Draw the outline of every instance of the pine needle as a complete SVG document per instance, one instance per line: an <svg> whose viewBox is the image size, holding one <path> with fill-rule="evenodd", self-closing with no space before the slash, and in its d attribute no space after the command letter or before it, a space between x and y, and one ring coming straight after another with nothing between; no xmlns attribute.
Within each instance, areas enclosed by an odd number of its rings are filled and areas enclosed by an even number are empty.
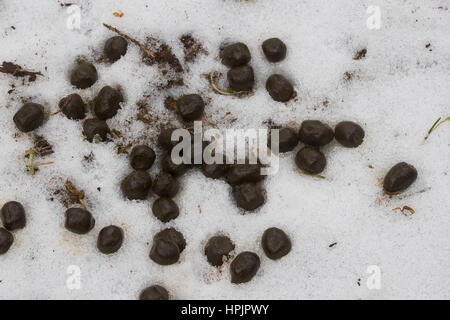
<svg viewBox="0 0 450 320"><path fill-rule="evenodd" d="M442 124L448 121L450 121L450 117L448 117L445 119L441 121L442 117L439 117L435 122L431 128L429 130L427 136L423 139L427 140L430 134L435 130Z"/></svg>

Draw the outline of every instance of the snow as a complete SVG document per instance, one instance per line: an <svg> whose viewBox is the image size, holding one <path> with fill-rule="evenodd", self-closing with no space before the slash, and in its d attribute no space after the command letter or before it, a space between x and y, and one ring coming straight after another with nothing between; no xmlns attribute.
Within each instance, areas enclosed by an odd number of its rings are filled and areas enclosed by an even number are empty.
<svg viewBox="0 0 450 320"><path fill-rule="evenodd" d="M0 299L136 299L143 288L154 283L164 285L175 299L436 299L450 298L449 188L450 184L450 124L443 124L424 141L425 134L437 118L450 116L450 37L450 14L447 1L375 1L209 0L70 1L81 8L81 30L71 30L65 26L69 15L59 0L0 0L0 30L1 58L44 73L32 84L0 73L0 146L0 204L17 199L27 209L28 227L14 233L15 241L9 252L0 257ZM55 153L44 159L56 162L31 176L26 173L23 155L32 145L32 134L19 134L11 118L26 100L43 104L48 113L56 111L59 99L75 92L90 101L104 85L121 86L126 102L116 117L108 121L111 128L121 129L126 141L148 142L153 148L156 128L134 120L137 112L136 102L148 94L152 114L159 115L163 123L177 120L162 104L166 96L197 93L210 100L206 109L207 118L223 128L261 128L268 119L279 124L299 125L303 119L320 119L333 126L344 119L361 123L367 134L364 142L358 149L346 149L334 142L323 149L328 161L323 180L297 174L292 152L281 157L279 174L266 178L267 203L257 212L243 215L233 202L226 182L207 179L197 169L180 178L182 189L175 199L180 208L180 217L163 226L151 213L152 196L148 201L125 201L120 191L120 180L131 171L126 155L117 155L115 143L90 144L81 137L81 122L71 121L61 114L50 118L36 133L45 136L54 147ZM143 64L140 50L130 43L127 55L114 64L96 63L100 79L88 90L75 90L70 84L68 74L77 57L82 56L93 62L112 33L101 25L107 23L140 40L152 35L168 43L180 59L184 56L179 36L189 33L201 41L209 53L184 66L189 69L184 78L186 86L162 90L155 89L162 76L156 67ZM257 90L249 97L241 98L215 95L203 74L215 70L224 73L228 70L217 61L220 45L235 41L245 42L251 50ZM227 264L221 271L209 266L203 253L206 240L217 233L227 234L236 243L236 252L251 250L261 256L261 269L252 281L242 285L231 285ZM82 236L72 234L63 228L65 208L52 194L68 178L85 191L87 204L96 219L96 226L89 234ZM168 226L176 227L186 237L187 245L178 264L160 267L148 258L154 233ZM382 197L381 180L390 167L402 160L418 168L419 178L401 197ZM292 238L293 248L289 255L278 261L268 260L259 244L263 231L273 225L282 229ZM276 71L293 80L299 100L284 104L273 102L264 88L267 77ZM123 247L115 254L106 256L99 253L95 244L99 230L110 224L120 225L126 233ZM287 44L288 54L283 63L271 64L264 58L260 46L266 38L277 36ZM380 6L381 30L368 30L366 9L372 5ZM66 286L68 266L79 266L81 273L81 290L72 290ZM381 288L373 291L365 285L370 276L366 271L370 265L380 266ZM392 209L406 205L414 208L416 214L406 217ZM352 56L361 48L367 48L367 57L356 62ZM345 71L356 74L351 81L344 81ZM95 155L92 164L82 160L91 152ZM159 172L158 162L150 171L153 178ZM112 14L120 11L125 14L121 19ZM12 83L16 89L9 95Z"/></svg>

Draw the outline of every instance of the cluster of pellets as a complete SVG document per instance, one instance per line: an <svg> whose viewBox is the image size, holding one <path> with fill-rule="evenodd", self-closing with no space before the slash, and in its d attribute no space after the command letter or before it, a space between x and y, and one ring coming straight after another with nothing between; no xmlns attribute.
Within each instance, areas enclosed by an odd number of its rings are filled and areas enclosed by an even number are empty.
<svg viewBox="0 0 450 320"><path fill-rule="evenodd" d="M265 177L260 174L261 164L207 164L195 165L182 163L174 164L170 152L179 141L172 141L172 133L176 128L161 128L157 143L165 152L162 161L160 173L153 180L148 172L156 160L156 152L148 145L137 145L131 151L129 159L132 170L121 182L121 188L124 198L131 200L147 200L150 194L158 196L151 208L154 217L163 223L176 219L181 211L173 199L180 189L179 178L191 168L200 167L206 178L223 179L231 186L236 205L245 211L254 211L265 203L265 193L260 183ZM343 147L356 148L363 142L365 133L361 126L353 122L345 121L338 123L333 130L329 125L316 120L302 121L298 132L289 127L280 127L279 132L279 153L292 152L300 143L304 144L295 155L295 163L302 172L313 175L319 175L326 167L326 157L320 149L335 138ZM82 127L83 134L89 142L107 141L111 131L106 121L116 115L125 99L119 89L105 86L98 93L91 105L92 118L86 119L89 107L78 94L72 94L59 101L60 111L68 118L74 120L84 120ZM251 92L254 88L255 80L253 68L249 64L251 57L248 47L242 43L234 43L224 47L220 54L221 62L229 67L227 77L230 89L239 92ZM178 262L187 244L182 233L174 228L166 228L154 235L149 255L150 259L159 265L170 265ZM11 201L1 207L0 217L3 225L0 229L0 255L5 254L15 241L12 231L26 227L26 210L19 202ZM232 283L244 283L250 281L257 273L260 266L260 258L255 252L245 251L236 255L229 265ZM410 186L417 178L416 168L402 161L391 168L384 178L383 190L389 194L397 194ZM292 246L290 238L283 230L271 227L262 234L261 247L269 259L278 260L289 253ZM212 266L219 267L232 257L235 246L232 240L224 235L215 235L208 240L204 250L205 258ZM20 132L30 132L43 125L45 117L44 107L36 103L26 103L15 113L13 121ZM72 233L83 235L91 231L95 225L95 218L87 208L73 207L65 212L65 228ZM183 121L190 122L201 119L206 105L199 94L185 94L176 101L176 109ZM104 254L113 254L121 248L125 233L120 227L112 225L101 228L97 240L97 249ZM294 86L283 75L273 74L266 80L266 89L274 101L287 102L295 96ZM91 62L79 61L71 72L70 81L75 88L84 89L91 87L98 79L97 70ZM263 41L262 50L268 61L275 64L286 58L287 46L277 37ZM128 41L119 35L108 39L103 49L106 56L112 64L127 53ZM172 295L161 285L153 285L143 290L139 296L140 300L167 300Z"/></svg>

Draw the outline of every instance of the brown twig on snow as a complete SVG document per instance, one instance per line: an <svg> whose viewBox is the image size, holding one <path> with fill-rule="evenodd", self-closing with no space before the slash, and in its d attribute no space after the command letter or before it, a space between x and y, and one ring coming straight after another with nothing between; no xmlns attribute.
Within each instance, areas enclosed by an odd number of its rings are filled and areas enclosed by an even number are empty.
<svg viewBox="0 0 450 320"><path fill-rule="evenodd" d="M72 96L69 96L69 97L65 99L64 104L55 112L50 114L50 116L53 116L58 114L69 104L72 99Z"/></svg>
<svg viewBox="0 0 450 320"><path fill-rule="evenodd" d="M37 72L30 70L22 68L20 65L15 64L11 62L6 62L4 61L0 67L0 72L7 74L10 74L16 77L24 77L28 76L29 77L29 81L32 82L36 80L36 76L38 75L43 76L42 72Z"/></svg>

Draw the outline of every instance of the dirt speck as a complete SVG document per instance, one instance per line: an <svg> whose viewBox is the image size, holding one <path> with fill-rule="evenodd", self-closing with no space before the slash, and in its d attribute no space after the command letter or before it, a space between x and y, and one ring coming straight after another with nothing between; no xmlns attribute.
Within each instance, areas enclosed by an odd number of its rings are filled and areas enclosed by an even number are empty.
<svg viewBox="0 0 450 320"><path fill-rule="evenodd" d="M366 57L367 51L367 49L365 48L360 50L354 55L353 60L360 60Z"/></svg>
<svg viewBox="0 0 450 320"><path fill-rule="evenodd" d="M207 50L205 50L201 42L200 42L191 35L189 34L185 34L180 37L181 44L182 43L183 44L184 56L184 61L186 62L190 62L194 61L196 57L200 54L208 55L209 54Z"/></svg>

